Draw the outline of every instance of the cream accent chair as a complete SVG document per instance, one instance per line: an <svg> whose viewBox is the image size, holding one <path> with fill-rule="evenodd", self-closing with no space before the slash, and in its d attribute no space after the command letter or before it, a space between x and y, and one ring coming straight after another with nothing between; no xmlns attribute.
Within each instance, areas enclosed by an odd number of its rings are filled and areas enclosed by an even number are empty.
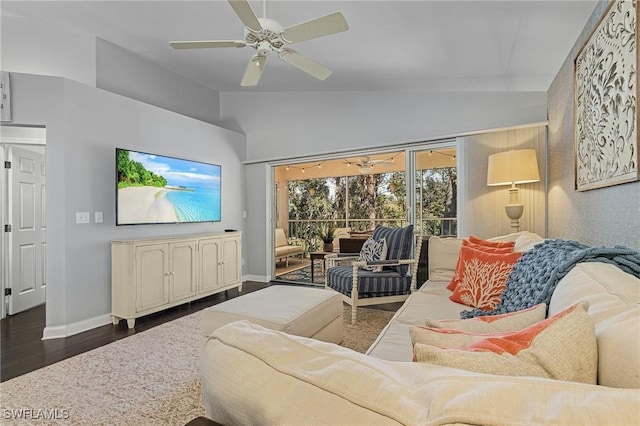
<svg viewBox="0 0 640 426"><path fill-rule="evenodd" d="M281 228L276 228L275 233L275 261L281 260L285 258L286 266L288 266L288 262L290 257L300 256L301 260L305 251L302 246L290 245L283 229Z"/></svg>

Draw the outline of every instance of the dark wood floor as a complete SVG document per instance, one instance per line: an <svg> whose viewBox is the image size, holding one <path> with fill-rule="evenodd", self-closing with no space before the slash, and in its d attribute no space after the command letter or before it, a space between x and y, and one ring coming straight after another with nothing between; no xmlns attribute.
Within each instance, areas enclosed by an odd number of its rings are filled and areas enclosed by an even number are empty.
<svg viewBox="0 0 640 426"><path fill-rule="evenodd" d="M45 326L45 309L44 305L2 319L1 324L0 350L1 354L0 363L0 381L5 381L32 371L140 332L238 296L238 289L233 289L224 292L137 319L134 329L128 329L125 321L121 321L118 326L106 325L67 338L42 340L42 333ZM270 284L248 281L243 284L242 295L268 286Z"/></svg>

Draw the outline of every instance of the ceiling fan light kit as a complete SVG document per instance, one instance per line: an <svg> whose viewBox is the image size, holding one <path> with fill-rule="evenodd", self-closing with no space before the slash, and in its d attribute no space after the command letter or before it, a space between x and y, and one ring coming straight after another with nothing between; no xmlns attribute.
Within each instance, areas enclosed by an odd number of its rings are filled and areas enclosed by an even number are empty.
<svg viewBox="0 0 640 426"><path fill-rule="evenodd" d="M324 80L332 74L332 70L317 62L285 46L291 44L337 33L349 30L349 26L340 11L286 28L276 21L265 17L257 18L247 0L227 0L245 26L244 33L244 40L171 41L170 45L176 49L184 49L241 47L250 46L257 50L257 54L253 55L246 68L241 84L243 86L256 86L260 80L268 54L272 52L277 52L280 59L320 80ZM264 12L266 16L266 0L264 0Z"/></svg>

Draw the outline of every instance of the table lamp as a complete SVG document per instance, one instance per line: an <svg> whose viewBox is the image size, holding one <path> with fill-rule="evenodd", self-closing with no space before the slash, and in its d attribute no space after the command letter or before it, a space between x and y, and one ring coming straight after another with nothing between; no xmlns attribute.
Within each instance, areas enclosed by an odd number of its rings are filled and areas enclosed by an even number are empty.
<svg viewBox="0 0 640 426"><path fill-rule="evenodd" d="M523 149L521 150L511 150L490 155L488 161L487 185L492 186L511 185L509 192L509 201L505 208L507 216L511 219L510 225L514 232L518 232L520 227L519 221L523 213L524 206L519 200L517 184L531 183L540 181L536 152L535 149Z"/></svg>

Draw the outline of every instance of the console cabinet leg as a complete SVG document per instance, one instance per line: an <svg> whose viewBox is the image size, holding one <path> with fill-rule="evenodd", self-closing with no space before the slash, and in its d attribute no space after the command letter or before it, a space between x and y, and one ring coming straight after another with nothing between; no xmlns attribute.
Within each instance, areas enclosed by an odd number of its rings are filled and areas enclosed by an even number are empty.
<svg viewBox="0 0 640 426"><path fill-rule="evenodd" d="M135 325L135 319L127 319L127 324L129 329L133 329Z"/></svg>
<svg viewBox="0 0 640 426"><path fill-rule="evenodd" d="M112 321L113 325L117 325L116 326L119 324L120 318L112 315Z"/></svg>

